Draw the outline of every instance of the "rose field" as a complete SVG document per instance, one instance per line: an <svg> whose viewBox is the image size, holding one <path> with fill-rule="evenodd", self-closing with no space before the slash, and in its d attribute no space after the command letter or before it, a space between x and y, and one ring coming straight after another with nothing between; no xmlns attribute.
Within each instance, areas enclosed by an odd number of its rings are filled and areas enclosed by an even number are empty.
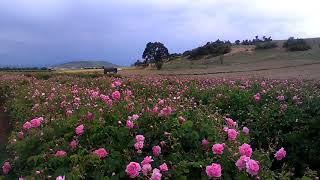
<svg viewBox="0 0 320 180"><path fill-rule="evenodd" d="M318 179L320 166L320 83L315 81L230 78L167 76L115 76L68 74L9 74L0 74L0 88L1 102L10 118L10 133L0 155L1 170L0 179L131 179L219 179Z"/></svg>

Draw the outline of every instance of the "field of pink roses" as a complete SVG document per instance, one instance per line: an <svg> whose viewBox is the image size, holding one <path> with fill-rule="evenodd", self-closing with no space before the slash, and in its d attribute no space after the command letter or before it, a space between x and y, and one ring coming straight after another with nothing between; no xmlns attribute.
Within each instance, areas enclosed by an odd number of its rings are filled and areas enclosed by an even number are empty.
<svg viewBox="0 0 320 180"><path fill-rule="evenodd" d="M133 76L127 77L119 77L67 75L34 75L2 74L0 81L1 92L6 99L6 106L11 118L12 130L6 149L7 157L2 158L0 179L128 179L132 178L157 180L162 179L283 179L302 177L309 180L317 177L319 172L320 134L320 97L319 84L315 82L306 82L295 80L277 80L229 79L178 77L162 77L158 76L146 77Z"/></svg>

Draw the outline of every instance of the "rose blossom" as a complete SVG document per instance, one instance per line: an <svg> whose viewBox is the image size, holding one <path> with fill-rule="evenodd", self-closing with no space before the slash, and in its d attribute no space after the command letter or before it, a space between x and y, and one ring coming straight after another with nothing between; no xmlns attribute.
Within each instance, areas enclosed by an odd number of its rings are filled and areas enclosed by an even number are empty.
<svg viewBox="0 0 320 180"><path fill-rule="evenodd" d="M11 166L9 162L4 162L3 166L2 167L3 174L6 175L10 172L11 168Z"/></svg>
<svg viewBox="0 0 320 180"><path fill-rule="evenodd" d="M236 122L232 121L234 120L230 118L226 118L227 124L229 127L232 127L236 125Z"/></svg>
<svg viewBox="0 0 320 180"><path fill-rule="evenodd" d="M77 126L75 131L77 135L82 135L84 131L84 125L82 124L80 125L78 127Z"/></svg>
<svg viewBox="0 0 320 180"><path fill-rule="evenodd" d="M164 163L158 167L161 169L159 170L163 172L168 171L168 167L166 163Z"/></svg>
<svg viewBox="0 0 320 180"><path fill-rule="evenodd" d="M114 91L112 94L112 98L115 100L119 100L121 96L119 91Z"/></svg>
<svg viewBox="0 0 320 180"><path fill-rule="evenodd" d="M231 140L235 140L237 138L238 132L236 130L232 129L228 129L227 133L228 131L228 139Z"/></svg>
<svg viewBox="0 0 320 180"><path fill-rule="evenodd" d="M212 150L213 154L221 155L223 152L224 148L224 144L215 144L212 146Z"/></svg>
<svg viewBox="0 0 320 180"><path fill-rule="evenodd" d="M260 101L261 97L260 93L258 93L254 95L254 98L256 102Z"/></svg>
<svg viewBox="0 0 320 180"><path fill-rule="evenodd" d="M246 169L247 169L246 171L251 175L257 175L259 170L259 165L257 161L250 159L246 164Z"/></svg>
<svg viewBox="0 0 320 180"><path fill-rule="evenodd" d="M142 165L142 171L143 175L147 176L148 172L149 172L153 169L152 168L150 164L146 164Z"/></svg>
<svg viewBox="0 0 320 180"><path fill-rule="evenodd" d="M136 135L135 139L137 143L138 142L143 142L145 139L146 138L142 135Z"/></svg>
<svg viewBox="0 0 320 180"><path fill-rule="evenodd" d="M201 144L203 145L201 146L207 147L209 143L210 142L206 139L202 139Z"/></svg>
<svg viewBox="0 0 320 180"><path fill-rule="evenodd" d="M27 130L31 128L32 128L32 126L30 122L28 121L24 123L23 127L26 131Z"/></svg>
<svg viewBox="0 0 320 180"><path fill-rule="evenodd" d="M152 175L150 179L151 180L161 180L161 178L162 174L161 174L159 169L155 168L153 171Z"/></svg>
<svg viewBox="0 0 320 180"><path fill-rule="evenodd" d="M134 178L138 176L139 176L139 171L141 171L141 167L139 163L134 162L130 162L127 166L125 172L128 173L126 174L130 176L130 178Z"/></svg>
<svg viewBox="0 0 320 180"><path fill-rule="evenodd" d="M94 154L100 158L106 158L104 157L108 156L108 152L103 148L100 148L96 150L95 149Z"/></svg>
<svg viewBox="0 0 320 180"><path fill-rule="evenodd" d="M132 129L134 127L134 123L130 120L127 120L126 123L126 128Z"/></svg>
<svg viewBox="0 0 320 180"><path fill-rule="evenodd" d="M286 156L286 152L283 147L277 151L274 156L277 160L281 160Z"/></svg>
<svg viewBox="0 0 320 180"><path fill-rule="evenodd" d="M142 165L149 164L152 162L153 162L153 160L151 156L146 156L142 162L141 163Z"/></svg>
<svg viewBox="0 0 320 180"><path fill-rule="evenodd" d="M213 164L206 167L206 172L207 176L212 177L221 177L221 173L222 169L221 171L221 166L220 164L212 163Z"/></svg>
<svg viewBox="0 0 320 180"><path fill-rule="evenodd" d="M154 155L154 156L158 157L161 153L161 147L159 146L153 146L152 150Z"/></svg>
<svg viewBox="0 0 320 180"><path fill-rule="evenodd" d="M187 120L182 116L179 116L178 119L179 123L182 124Z"/></svg>
<svg viewBox="0 0 320 180"><path fill-rule="evenodd" d="M65 180L65 176L59 176L55 179L58 180Z"/></svg>
<svg viewBox="0 0 320 180"><path fill-rule="evenodd" d="M41 116L40 118L36 118L31 120L30 122L33 128L34 127L39 127L41 124L43 120L43 119Z"/></svg>
<svg viewBox="0 0 320 180"><path fill-rule="evenodd" d="M239 149L241 156L245 156L244 155L248 157L251 157L252 153L252 149L250 145L245 143L239 147Z"/></svg>
<svg viewBox="0 0 320 180"><path fill-rule="evenodd" d="M59 150L61 151L57 151L55 155L57 157L63 157L67 156L67 153L65 151Z"/></svg>
<svg viewBox="0 0 320 180"><path fill-rule="evenodd" d="M247 127L243 127L242 132L247 135L249 134L249 129Z"/></svg>
<svg viewBox="0 0 320 180"><path fill-rule="evenodd" d="M143 150L144 142L139 141L141 142L136 142L134 145L135 149L139 152L137 153L141 153L142 148Z"/></svg>
<svg viewBox="0 0 320 180"><path fill-rule="evenodd" d="M72 140L69 145L71 148L71 149L75 149L77 146L77 141L76 140Z"/></svg>
<svg viewBox="0 0 320 180"><path fill-rule="evenodd" d="M243 170L246 166L246 163L250 158L246 156L241 156L240 159L237 160L235 164L238 168L239 170Z"/></svg>

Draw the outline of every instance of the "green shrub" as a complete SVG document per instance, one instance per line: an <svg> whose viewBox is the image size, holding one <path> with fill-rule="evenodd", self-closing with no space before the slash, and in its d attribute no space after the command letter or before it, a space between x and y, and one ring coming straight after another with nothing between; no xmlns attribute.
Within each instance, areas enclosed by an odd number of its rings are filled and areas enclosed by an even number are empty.
<svg viewBox="0 0 320 180"><path fill-rule="evenodd" d="M188 56L193 59L196 59L206 55L217 56L225 54L231 51L231 43L218 40L214 42L209 42L203 46L201 46L195 49L188 51L184 52L183 55Z"/></svg>
<svg viewBox="0 0 320 180"><path fill-rule="evenodd" d="M284 42L283 47L290 51L305 51L311 49L311 46L307 44L305 40L303 39L295 39L292 37L291 37L286 41Z"/></svg>

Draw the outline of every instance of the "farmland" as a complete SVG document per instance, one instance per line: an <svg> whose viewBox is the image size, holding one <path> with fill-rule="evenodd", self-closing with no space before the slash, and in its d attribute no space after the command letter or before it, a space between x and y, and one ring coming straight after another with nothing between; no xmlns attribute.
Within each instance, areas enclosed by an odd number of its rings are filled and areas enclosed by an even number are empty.
<svg viewBox="0 0 320 180"><path fill-rule="evenodd" d="M145 179L206 179L211 178L234 179L288 179L292 177L310 179L316 177L319 169L319 129L320 85L318 81L286 80L278 80L258 78L254 79L234 77L227 78L196 76L163 76L154 75L144 76L132 75L109 77L101 75L71 74L39 74L7 73L0 75L1 96L5 102L6 112L10 118L11 131L7 143L0 144L7 147L2 154L8 154L2 159L2 178L9 179L25 178L50 179L62 178L71 179L126 179L130 178Z"/></svg>

